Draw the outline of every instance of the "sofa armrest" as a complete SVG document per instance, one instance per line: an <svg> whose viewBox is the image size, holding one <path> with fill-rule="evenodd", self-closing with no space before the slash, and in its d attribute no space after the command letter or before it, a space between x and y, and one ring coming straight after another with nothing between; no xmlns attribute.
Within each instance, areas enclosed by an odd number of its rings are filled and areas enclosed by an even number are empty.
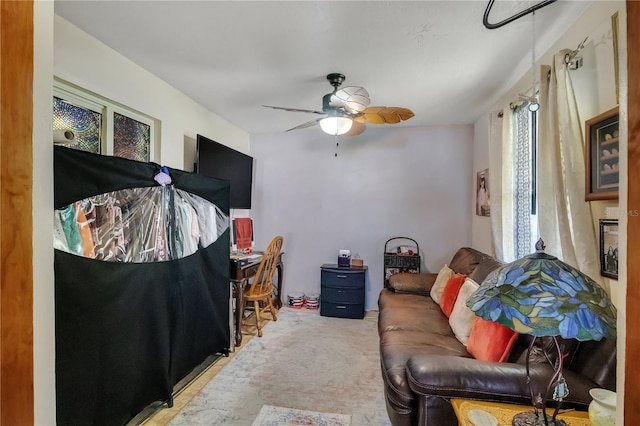
<svg viewBox="0 0 640 426"><path fill-rule="evenodd" d="M459 424L450 401L455 398L508 403L531 406L531 396L526 381L526 370L524 365L513 363L496 363L445 355L416 355L407 362L407 380L412 391L416 394L414 424L425 426L435 425L452 426ZM597 385L586 377L565 369L564 374L569 390L569 397L563 401L563 408L571 408L586 411L591 400L588 391ZM546 385L553 373L549 364L532 364L530 370L533 393L544 393Z"/></svg>
<svg viewBox="0 0 640 426"><path fill-rule="evenodd" d="M529 405L531 401L531 395L527 383L525 365L505 362L501 363L482 361L476 359L442 355L416 355L407 362L407 378L411 389L418 395L443 397L447 399L456 398L508 402ZM565 369L564 374L570 393L565 403L576 408L586 408L591 399L588 393L589 389L596 386L594 382L579 374ZM546 364L530 364L531 385L534 392L544 394L547 385L553 374L551 366Z"/></svg>
<svg viewBox="0 0 640 426"><path fill-rule="evenodd" d="M417 273L419 274L405 272L392 275L389 279L389 286L392 291L400 293L407 293L424 294L428 295L436 279L437 274L429 273Z"/></svg>
<svg viewBox="0 0 640 426"><path fill-rule="evenodd" d="M524 365L509 363L498 363L482 361L471 358L466 358L443 355L419 355L411 358L407 364L407 373L410 387L416 394L445 396L449 398L484 399L506 396L512 398L519 395L529 396L529 390L526 383L526 373Z"/></svg>

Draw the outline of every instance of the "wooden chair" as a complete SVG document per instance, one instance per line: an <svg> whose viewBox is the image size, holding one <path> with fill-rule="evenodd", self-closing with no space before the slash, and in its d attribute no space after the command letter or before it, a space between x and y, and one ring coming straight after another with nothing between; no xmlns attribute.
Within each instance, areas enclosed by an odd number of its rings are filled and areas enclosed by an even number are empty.
<svg viewBox="0 0 640 426"><path fill-rule="evenodd" d="M269 310L271 314L273 321L277 321L276 312L272 302L274 288L273 279L281 249L283 242L283 237L277 235L269 244L263 255L255 276L250 284L245 288L243 297L246 303L253 302L254 312L259 337L262 337L262 329L260 319L260 314Z"/></svg>

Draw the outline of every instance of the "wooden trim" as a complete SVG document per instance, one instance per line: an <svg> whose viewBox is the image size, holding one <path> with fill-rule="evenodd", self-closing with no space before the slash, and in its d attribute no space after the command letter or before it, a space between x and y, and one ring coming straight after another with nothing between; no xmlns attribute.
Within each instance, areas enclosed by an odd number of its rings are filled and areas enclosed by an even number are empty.
<svg viewBox="0 0 640 426"><path fill-rule="evenodd" d="M629 214L627 233L627 252L626 259L627 271L626 320L624 406L624 424L630 426L635 425L640 417L640 406L636 399L640 390L640 376L637 372L637 363L640 356L640 335L637 323L640 312L640 285L639 281L640 273L640 238L640 218ZM640 51L640 2L627 0L627 52L634 52L627 55L628 101L628 199L627 208L630 212L640 210L640 186L636 184L640 179L640 56L636 53Z"/></svg>
<svg viewBox="0 0 640 426"><path fill-rule="evenodd" d="M32 133L33 127L33 69L34 41L33 0L0 1L0 214L0 408L0 425L33 425L34 419L33 340L33 248L32 194L33 184Z"/></svg>

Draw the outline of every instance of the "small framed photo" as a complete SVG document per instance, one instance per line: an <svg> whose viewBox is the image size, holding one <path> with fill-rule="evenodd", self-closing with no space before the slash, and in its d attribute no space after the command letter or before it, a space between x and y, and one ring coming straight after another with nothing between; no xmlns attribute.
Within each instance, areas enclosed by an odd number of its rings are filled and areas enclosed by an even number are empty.
<svg viewBox="0 0 640 426"><path fill-rule="evenodd" d="M476 215L481 216L490 217L489 189L489 168L481 171L477 172L476 196Z"/></svg>
<svg viewBox="0 0 640 426"><path fill-rule="evenodd" d="M613 200L618 199L619 183L619 116L618 107L614 108L586 121L585 126L585 201L604 200Z"/></svg>
<svg viewBox="0 0 640 426"><path fill-rule="evenodd" d="M600 242L599 246L600 256L600 267L602 276L618 280L618 261L619 257L618 240L618 219L599 219L600 231Z"/></svg>

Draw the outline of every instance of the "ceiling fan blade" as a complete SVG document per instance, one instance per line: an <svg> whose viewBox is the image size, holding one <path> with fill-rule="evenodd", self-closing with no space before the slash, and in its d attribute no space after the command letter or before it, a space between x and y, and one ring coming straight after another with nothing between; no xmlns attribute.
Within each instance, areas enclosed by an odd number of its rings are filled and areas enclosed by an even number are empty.
<svg viewBox="0 0 640 426"><path fill-rule="evenodd" d="M320 119L316 120L314 120L303 123L295 127L291 128L285 131L287 132L295 130L302 129L314 126L315 125L317 125Z"/></svg>
<svg viewBox="0 0 640 426"><path fill-rule="evenodd" d="M355 136L359 135L365 131L367 126L363 123L355 121L353 121L351 129L346 133L342 136Z"/></svg>
<svg viewBox="0 0 640 426"><path fill-rule="evenodd" d="M380 106L376 107L371 107L367 108L363 111L361 116L357 117L355 121L362 122L367 122L375 124L395 124L413 117L414 113L410 109L399 107L389 107Z"/></svg>
<svg viewBox="0 0 640 426"><path fill-rule="evenodd" d="M302 112L320 114L325 114L325 112L321 111L293 108L281 107L266 105L261 105L264 107L280 110L283 110L293 112Z"/></svg>
<svg viewBox="0 0 640 426"><path fill-rule="evenodd" d="M363 87L357 86L348 86L336 91L331 97L330 106L343 108L354 115L365 110L370 103L369 93Z"/></svg>

